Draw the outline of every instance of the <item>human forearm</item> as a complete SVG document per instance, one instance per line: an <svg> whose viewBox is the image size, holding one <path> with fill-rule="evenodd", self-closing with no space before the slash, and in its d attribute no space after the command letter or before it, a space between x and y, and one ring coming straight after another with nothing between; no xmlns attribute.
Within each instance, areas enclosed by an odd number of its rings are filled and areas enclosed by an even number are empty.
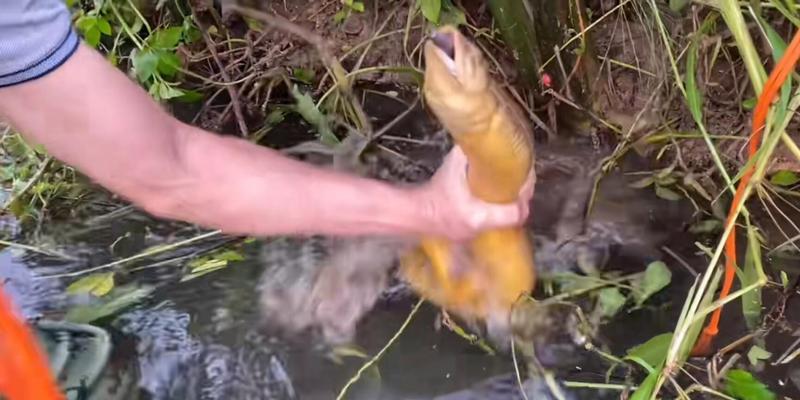
<svg viewBox="0 0 800 400"><path fill-rule="evenodd" d="M157 216L189 221L230 232L253 234L269 234L306 232L350 234L388 232L413 232L427 223L418 191L399 189L382 183L325 170L290 159L272 150L235 138L222 137L179 122L158 107L143 90L110 66L93 50L83 47L59 69L37 81L21 86L0 90L0 111L28 138L43 145L55 157L75 167L97 182Z"/></svg>
<svg viewBox="0 0 800 400"><path fill-rule="evenodd" d="M144 91L92 49L83 46L58 69L33 81L0 89L0 116L8 120L29 139L44 146L47 151L61 161L76 168L101 185L157 216L182 220L234 233L259 235L303 233L332 234L418 234L441 235L456 239L467 238L484 229L521 223L527 217L527 203L533 187L516 204L488 205L472 197L466 183L466 158L456 148L431 181L418 188L402 188L307 165L241 139L216 135L181 123L161 109Z"/></svg>
<svg viewBox="0 0 800 400"><path fill-rule="evenodd" d="M253 145L240 139L209 134L189 125L180 124L179 133L184 144L182 157L188 180L170 190L163 203L154 207L172 218L196 221L211 226L217 226L232 232L266 234L289 233L362 234L399 233L416 234L427 233L433 223L428 198L424 189L405 188L317 167L286 157L271 149ZM209 212L208 207L213 207L213 212Z"/></svg>

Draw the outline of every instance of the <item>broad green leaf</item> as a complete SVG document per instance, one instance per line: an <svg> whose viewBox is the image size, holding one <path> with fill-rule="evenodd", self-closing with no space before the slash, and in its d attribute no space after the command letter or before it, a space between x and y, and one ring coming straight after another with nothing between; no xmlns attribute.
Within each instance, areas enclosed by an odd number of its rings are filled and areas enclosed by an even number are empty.
<svg viewBox="0 0 800 400"><path fill-rule="evenodd" d="M438 24L441 11L441 0L418 0L423 16L429 21L435 24Z"/></svg>
<svg viewBox="0 0 800 400"><path fill-rule="evenodd" d="M690 3L690 0L670 0L669 2L669 6L671 10L677 13L678 12L682 11L685 7L687 5Z"/></svg>
<svg viewBox="0 0 800 400"><path fill-rule="evenodd" d="M192 103L200 101L204 98L202 93L192 90L183 90L184 94L176 98L176 100L186 103Z"/></svg>
<svg viewBox="0 0 800 400"><path fill-rule="evenodd" d="M631 395L630 400L641 400L650 399L655 388L659 374L657 369L649 374L645 380L641 383L635 392Z"/></svg>
<svg viewBox="0 0 800 400"><path fill-rule="evenodd" d="M173 52L162 51L158 53L158 63L157 68L160 73L168 77L172 77L181 67L181 62L177 55Z"/></svg>
<svg viewBox="0 0 800 400"><path fill-rule="evenodd" d="M442 0L442 10L440 16L440 25L451 25L458 26L467 24L466 17L463 11L452 3L451 0Z"/></svg>
<svg viewBox="0 0 800 400"><path fill-rule="evenodd" d="M145 50L135 53L132 57L133 69L139 81L143 83L153 76L159 64L159 56L150 50Z"/></svg>
<svg viewBox="0 0 800 400"><path fill-rule="evenodd" d="M649 297L661 290L671 282L672 273L663 261L654 261L647 266L645 273L642 277L631 281L632 286L636 289L633 293L638 305L642 305Z"/></svg>
<svg viewBox="0 0 800 400"><path fill-rule="evenodd" d="M678 193L667 187L659 185L656 185L655 190L656 195L661 198L666 200L673 201L679 201L683 197Z"/></svg>
<svg viewBox="0 0 800 400"><path fill-rule="evenodd" d="M693 234L699 234L703 233L708 234L717 232L723 230L724 226L723 222L715 219L707 219L694 224L689 227L689 232Z"/></svg>
<svg viewBox="0 0 800 400"><path fill-rule="evenodd" d="M85 15L80 17L76 20L75 25L80 31L85 33L88 30L96 26L97 22L97 17L93 16L87 16Z"/></svg>
<svg viewBox="0 0 800 400"><path fill-rule="evenodd" d="M180 26L175 26L169 28L157 30L157 31L153 33L150 43L153 48L169 50L174 49L180 41L184 28Z"/></svg>
<svg viewBox="0 0 800 400"><path fill-rule="evenodd" d="M87 43L88 44L93 47L97 47L100 41L101 32L98 30L96 26L92 26L92 27L87 29L84 33L84 38Z"/></svg>
<svg viewBox="0 0 800 400"><path fill-rule="evenodd" d="M66 290L68 294L74 294L89 293L97 297L101 297L109 293L114 287L114 272L107 272L92 274L78 280L69 285Z"/></svg>
<svg viewBox="0 0 800 400"><path fill-rule="evenodd" d="M202 37L202 32L196 27L192 21L191 16L189 16L184 19L183 25L184 35L184 43L191 44L198 40ZM253 30L259 31L261 26L254 26L252 23L248 22L248 26ZM245 18L246 21L254 21L250 18Z"/></svg>
<svg viewBox="0 0 800 400"><path fill-rule="evenodd" d="M108 296L103 298L105 302L97 305L79 306L71 308L65 315L65 320L75 323L90 323L98 319L112 315L136 303L150 295L154 289L149 286L138 288L131 286L115 288Z"/></svg>
<svg viewBox="0 0 800 400"><path fill-rule="evenodd" d="M683 179L683 185L690 187L707 200L712 202L712 197L702 186L691 174L687 174Z"/></svg>
<svg viewBox="0 0 800 400"><path fill-rule="evenodd" d="M795 173L791 171L785 170L781 170L772 175L770 182L776 185L781 186L790 186L795 184L800 181L800 177Z"/></svg>
<svg viewBox="0 0 800 400"><path fill-rule="evenodd" d="M599 307L603 316L609 317L613 317L626 302L626 297L622 295L618 288L614 287L608 287L599 291L598 296Z"/></svg>
<svg viewBox="0 0 800 400"><path fill-rule="evenodd" d="M266 116L266 123L273 126L283 121L285 117L285 111L282 109L278 108L273 110Z"/></svg>
<svg viewBox="0 0 800 400"><path fill-rule="evenodd" d="M651 185L655 182L655 178L653 176L650 176L643 178L629 184L629 187L640 189L645 188Z"/></svg>
<svg viewBox="0 0 800 400"><path fill-rule="evenodd" d="M597 286L597 280L585 277L585 276L576 274L571 272L559 273L554 275L553 279L559 286L559 290L562 292L574 292L583 291Z"/></svg>
<svg viewBox="0 0 800 400"><path fill-rule="evenodd" d="M333 16L333 19L336 24L340 24L341 23L347 18L349 14L347 9L343 9L339 11Z"/></svg>
<svg viewBox="0 0 800 400"><path fill-rule="evenodd" d="M306 84L311 84L315 76L315 74L313 70L302 68L293 68L293 77L297 79Z"/></svg>
<svg viewBox="0 0 800 400"><path fill-rule="evenodd" d="M158 97L165 100L179 97L184 95L184 91L173 87L163 82L160 82L158 88Z"/></svg>
<svg viewBox="0 0 800 400"><path fill-rule="evenodd" d="M112 35L112 32L111 27L109 23L105 18L99 17L97 19L97 29L102 33L106 35Z"/></svg>
<svg viewBox="0 0 800 400"><path fill-rule="evenodd" d="M353 1L351 5L349 6L355 11L360 12L364 12L365 10L364 3L361 1Z"/></svg>
<svg viewBox="0 0 800 400"><path fill-rule="evenodd" d="M627 352L626 358L630 358L635 357L647 363L651 368L655 368L659 365L664 362L672 337L673 333L665 333L653 337L644 343L631 348Z"/></svg>
<svg viewBox="0 0 800 400"><path fill-rule="evenodd" d="M768 360L772 355L772 353L766 350L759 346L755 345L750 348L748 352L747 357L752 366L756 366L759 360Z"/></svg>
<svg viewBox="0 0 800 400"><path fill-rule="evenodd" d="M740 369L733 369L728 372L725 377L726 382L724 390L726 394L741 400L772 400L776 399L776 395L769 390L767 386L760 382L747 371Z"/></svg>

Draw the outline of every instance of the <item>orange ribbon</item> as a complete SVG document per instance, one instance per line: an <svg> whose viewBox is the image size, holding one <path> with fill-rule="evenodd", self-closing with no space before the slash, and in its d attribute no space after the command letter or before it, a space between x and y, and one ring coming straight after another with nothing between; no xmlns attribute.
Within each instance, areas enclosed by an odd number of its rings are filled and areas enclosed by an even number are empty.
<svg viewBox="0 0 800 400"><path fill-rule="evenodd" d="M754 110L752 128L748 150L748 160L752 159L760 147L766 119L770 105L788 76L794 69L800 55L800 31L798 31L781 59L776 65L764 87ZM731 289L735 272L736 258L736 248L735 225L734 225L726 242L725 247L726 262L723 285L719 298L721 300L728 296ZM718 328L722 307L718 307L714 312L708 325L702 332L692 351L693 355L699 356L708 354L714 337L718 334ZM729 223L735 219L735 211L743 200L745 189L752 177L756 164L751 164L745 171L739 183L732 202L727 221Z"/></svg>

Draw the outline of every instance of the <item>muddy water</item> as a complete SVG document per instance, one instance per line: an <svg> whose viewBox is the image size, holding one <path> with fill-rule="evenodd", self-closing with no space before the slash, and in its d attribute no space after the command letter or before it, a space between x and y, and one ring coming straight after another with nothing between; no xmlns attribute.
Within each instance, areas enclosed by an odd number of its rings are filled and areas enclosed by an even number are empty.
<svg viewBox="0 0 800 400"><path fill-rule="evenodd" d="M263 269L258 257L262 241L244 247L245 259L213 273L181 283L180 268L186 265L186 259L117 276L119 284L132 283L153 285L155 291L143 301L121 313L95 322L113 332L115 348L108 374L121 382L131 380L137 384L131 399L332 399L365 361L353 356L335 362L306 337L277 335L262 324L258 305L259 283ZM693 266L705 265L695 254L691 238L680 221L689 221L691 205L658 199L651 190L634 190L626 184L636 179L614 170L602 183L594 210L586 223L579 212L592 182L585 175L609 149L595 149L588 141L538 147L539 177L530 225L537 239L537 263L544 273L576 269L577 253L595 255L597 267L630 273L642 270L651 260L662 259L673 271L673 283L642 309L622 315L602 329L602 339L615 354L673 328L692 276L662 249L666 245ZM425 304L399 339L378 364L377 371L367 371L349 393L355 399L471 399L520 399L509 355L491 356L446 329L437 330L437 310ZM67 260L6 249L0 252L0 278L6 280L7 290L28 317L45 316L57 319L69 307L89 301L64 295L64 289L74 278L41 279L42 275L74 271L131 255L151 246L178 241L201 233L187 226L152 220L134 211L104 222L72 223L48 228L60 250L78 259ZM563 380L602 382L607 365L554 332L547 332L543 360ZM385 296L359 326L356 343L366 354L376 354L399 328L416 301L410 296ZM420 136L420 131L432 131L423 113L412 113L386 135L401 137ZM374 121L378 126L404 109L400 102L379 98L367 103L384 111L385 118ZM219 239L212 239L169 253L171 258L221 244ZM568 391L569 398L616 398L618 392ZM534 399L550 398L542 382L528 381ZM646 165L633 160L624 165L626 171L646 170ZM436 166L435 159L418 167L422 176ZM123 268L128 271L158 261L150 259ZM437 153L420 149L414 157Z"/></svg>

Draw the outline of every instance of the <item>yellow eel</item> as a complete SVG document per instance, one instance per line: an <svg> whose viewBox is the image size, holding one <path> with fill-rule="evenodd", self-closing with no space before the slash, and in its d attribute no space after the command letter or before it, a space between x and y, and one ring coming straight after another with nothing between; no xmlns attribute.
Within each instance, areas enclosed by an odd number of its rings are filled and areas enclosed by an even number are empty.
<svg viewBox="0 0 800 400"><path fill-rule="evenodd" d="M517 200L522 187L531 175L535 180L532 130L520 108L492 78L480 49L452 26L445 26L438 29L424 45L425 69L424 97L428 106L468 159L467 180L472 193L484 201L496 203L510 203ZM418 293L434 303L470 322L484 321L490 337L498 333L507 334L512 307L518 299L532 291L535 281L533 249L525 231L522 227L490 230L465 243L455 243L436 237L424 238L416 250L404 256L401 265L401 274Z"/></svg>

